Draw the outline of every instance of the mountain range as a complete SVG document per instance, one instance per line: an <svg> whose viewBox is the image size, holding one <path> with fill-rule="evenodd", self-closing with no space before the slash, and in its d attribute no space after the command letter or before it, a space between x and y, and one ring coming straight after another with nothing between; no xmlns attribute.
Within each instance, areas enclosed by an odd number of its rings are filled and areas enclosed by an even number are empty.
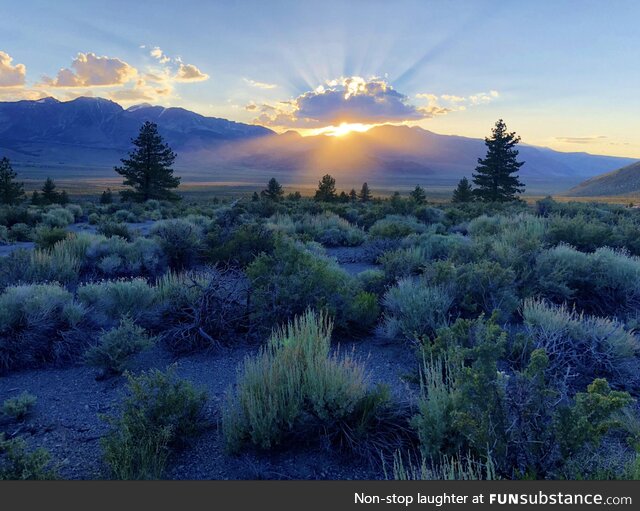
<svg viewBox="0 0 640 511"><path fill-rule="evenodd" d="M570 189L566 194L572 196L615 196L633 194L640 192L640 162L635 163L613 171L589 179Z"/></svg>
<svg viewBox="0 0 640 511"><path fill-rule="evenodd" d="M100 98L81 97L71 101L62 102L50 97L34 101L0 102L0 156L8 156L23 178L39 178L46 174L58 179L97 179L114 177L113 169L128 152L141 124L147 120L157 123L161 134L178 155L175 167L184 182L201 182L263 183L273 175L286 184L314 184L323 173L332 173L342 186L354 186L365 181L376 186L407 187L418 183L427 186L450 188L463 176L469 177L486 148L482 139L437 134L418 127L385 125L339 137L323 135L303 137L293 130L279 135L268 128L200 115L182 108L168 108L143 104L125 109L116 103ZM530 192L554 192L574 186L584 180L635 163L634 159L578 153L565 153L520 143L520 159L526 162L519 174Z"/></svg>

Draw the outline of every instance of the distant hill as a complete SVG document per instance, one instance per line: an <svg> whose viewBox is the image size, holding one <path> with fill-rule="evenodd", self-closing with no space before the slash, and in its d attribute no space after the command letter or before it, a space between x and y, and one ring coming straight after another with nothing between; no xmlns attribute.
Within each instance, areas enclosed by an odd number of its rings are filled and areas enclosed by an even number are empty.
<svg viewBox="0 0 640 511"><path fill-rule="evenodd" d="M378 186L400 187L416 185L451 187L463 176L470 177L480 157L484 156L486 148L482 139L437 134L417 127L397 126L380 126L361 133L352 133L343 137L319 136L303 137L292 131L279 135L264 127L204 116L181 108L168 108L143 104L126 109L107 99L82 97L65 103L49 98L34 101L0 102L0 156L8 156L23 178L41 178L45 175L70 180L114 178L113 168L131 147L130 143L144 120L157 122L161 134L178 154L176 169L185 182L261 183L273 175L283 183L314 184L323 173L332 172L344 188L367 182ZM520 172L529 192L560 191L591 177L633 163L632 159L576 153L564 153L522 144L520 148L520 159L526 162Z"/></svg>
<svg viewBox="0 0 640 511"><path fill-rule="evenodd" d="M583 182L567 191L565 195L574 196L606 196L631 194L640 192L640 162L636 162L632 164L616 170L594 177Z"/></svg>

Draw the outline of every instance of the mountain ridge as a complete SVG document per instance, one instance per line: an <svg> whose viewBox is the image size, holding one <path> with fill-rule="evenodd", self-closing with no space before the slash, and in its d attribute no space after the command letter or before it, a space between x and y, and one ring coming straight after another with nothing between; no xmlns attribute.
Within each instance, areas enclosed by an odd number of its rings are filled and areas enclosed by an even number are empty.
<svg viewBox="0 0 640 511"><path fill-rule="evenodd" d="M322 135L304 137L294 131L278 134L265 127L205 116L179 107L168 107L140 104L125 109L120 105L104 98L82 97L64 102L51 98L0 103L0 154L10 157L16 169L28 178L48 173L57 178L79 179L113 177L113 168L131 147L131 140L137 133L140 125L147 120L157 123L161 134L178 154L176 169L185 181L197 182L226 181L261 182L271 174L288 183L314 183L320 175L330 172L343 183L351 185L364 181L389 186L408 186L417 184L452 186L463 176L470 177L479 157L485 154L484 140L454 135L443 135L418 127L383 125L342 137ZM520 159L526 161L520 173L529 190L545 191L573 186L586 179L631 163L633 159L580 153L563 153L544 148L520 144Z"/></svg>

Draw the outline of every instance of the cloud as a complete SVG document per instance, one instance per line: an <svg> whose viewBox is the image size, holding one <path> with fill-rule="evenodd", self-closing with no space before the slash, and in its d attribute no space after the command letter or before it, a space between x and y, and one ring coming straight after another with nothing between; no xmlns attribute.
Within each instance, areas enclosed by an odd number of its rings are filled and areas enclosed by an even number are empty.
<svg viewBox="0 0 640 511"><path fill-rule="evenodd" d="M154 58L158 60L160 64L164 64L170 62L171 58L164 54L160 47L156 46L150 51L150 55Z"/></svg>
<svg viewBox="0 0 640 511"><path fill-rule="evenodd" d="M439 115L456 111L464 111L469 107L488 103L499 98L499 93L495 89L488 92L480 92L467 96L463 96L447 94L419 93L415 95L416 99L426 101L427 105L420 108L425 108L434 115Z"/></svg>
<svg viewBox="0 0 640 511"><path fill-rule="evenodd" d="M125 84L135 79L138 73L136 69L120 59L98 55L91 53L78 53L77 57L72 61L71 68L60 69L55 78L44 77L43 82L50 87L62 87L66 88L116 86Z"/></svg>
<svg viewBox="0 0 640 511"><path fill-rule="evenodd" d="M574 137L555 137L558 141L571 144L587 144L598 143L608 138L608 137L602 135L600 136Z"/></svg>
<svg viewBox="0 0 640 511"><path fill-rule="evenodd" d="M275 105L263 104L260 108L260 114L256 121L268 125L283 127L315 127L329 125L338 125L342 123L398 123L406 121L422 119L431 115L429 112L409 103L407 96L397 91L385 80L377 77L367 79L357 76L329 80L312 91L307 92L290 101L281 101Z"/></svg>
<svg viewBox="0 0 640 511"><path fill-rule="evenodd" d="M263 89L272 89L277 88L277 85L253 80L251 79L243 78L243 81L252 87Z"/></svg>
<svg viewBox="0 0 640 511"><path fill-rule="evenodd" d="M201 71L194 65L190 64L186 64L180 63L178 70L175 76L176 81L185 82L193 82L204 81L209 79L209 75Z"/></svg>
<svg viewBox="0 0 640 511"><path fill-rule="evenodd" d="M13 60L11 56L4 51L0 51L0 88L18 87L25 86L26 68L24 64L18 64L12 65Z"/></svg>

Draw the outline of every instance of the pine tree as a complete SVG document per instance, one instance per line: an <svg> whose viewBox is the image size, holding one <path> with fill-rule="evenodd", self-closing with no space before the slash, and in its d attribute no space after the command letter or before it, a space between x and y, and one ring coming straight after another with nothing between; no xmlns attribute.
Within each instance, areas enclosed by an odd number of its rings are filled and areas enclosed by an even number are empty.
<svg viewBox="0 0 640 511"><path fill-rule="evenodd" d="M42 194L39 199L40 204L48 205L49 204L60 203L60 194L56 190L56 186L54 181L48 176L41 190Z"/></svg>
<svg viewBox="0 0 640 511"><path fill-rule="evenodd" d="M456 188L453 193L452 202L460 203L465 202L471 202L474 198L474 194L471 185L466 177L463 177L459 182Z"/></svg>
<svg viewBox="0 0 640 511"><path fill-rule="evenodd" d="M257 192L254 191L253 195L252 196L252 202L258 202L260 199L260 197Z"/></svg>
<svg viewBox="0 0 640 511"><path fill-rule="evenodd" d="M422 204L424 203L426 199L426 195L425 191L420 185L416 185L415 189L410 194L413 200L418 204Z"/></svg>
<svg viewBox="0 0 640 511"><path fill-rule="evenodd" d="M318 188L315 194L315 200L325 202L331 202L336 199L335 180L330 174L325 174L319 182Z"/></svg>
<svg viewBox="0 0 640 511"><path fill-rule="evenodd" d="M367 183L365 181L362 186L361 190L359 194L359 198L361 202L365 202L369 201L372 197L370 190Z"/></svg>
<svg viewBox="0 0 640 511"><path fill-rule="evenodd" d="M277 202L283 197L284 193L282 187L279 183L275 178L271 178L268 183L267 188L261 192L261 195L266 198Z"/></svg>
<svg viewBox="0 0 640 511"><path fill-rule="evenodd" d="M358 198L358 195L353 187L349 193L349 198L351 202L356 202Z"/></svg>
<svg viewBox="0 0 640 511"><path fill-rule="evenodd" d="M122 167L115 167L115 171L124 177L123 185L130 186L134 189L120 192L123 199L141 202L151 199L166 200L180 200L179 196L170 190L179 186L180 178L174 176L172 166L177 156L164 141L158 132L157 125L148 121L140 128L139 136L131 141L135 147L129 154L129 159L122 159Z"/></svg>
<svg viewBox="0 0 640 511"><path fill-rule="evenodd" d="M34 205L40 205L41 203L41 198L38 192L37 191L33 191L31 199L31 204Z"/></svg>
<svg viewBox="0 0 640 511"><path fill-rule="evenodd" d="M349 201L349 196L343 191L341 191L338 198L339 202L344 203L350 202Z"/></svg>
<svg viewBox="0 0 640 511"><path fill-rule="evenodd" d="M473 179L476 188L474 192L478 198L484 201L511 201L517 199L516 194L524 192L524 185L515 174L524 163L516 160L518 152L514 147L519 143L520 139L514 132L508 132L506 125L503 120L499 119L492 130L492 136L484 139L488 149L485 159L479 159Z"/></svg>
<svg viewBox="0 0 640 511"><path fill-rule="evenodd" d="M13 169L8 158L4 157L0 160L0 204L14 205L22 201L25 196L23 183L14 182L17 175Z"/></svg>
<svg viewBox="0 0 640 511"><path fill-rule="evenodd" d="M60 193L58 202L60 205L64 205L69 204L70 200L66 191L67 190L64 190Z"/></svg>
<svg viewBox="0 0 640 511"><path fill-rule="evenodd" d="M107 190L103 191L101 196L100 199L100 204L101 204L105 205L110 204L113 202L113 196L112 192L110 188L107 188Z"/></svg>

